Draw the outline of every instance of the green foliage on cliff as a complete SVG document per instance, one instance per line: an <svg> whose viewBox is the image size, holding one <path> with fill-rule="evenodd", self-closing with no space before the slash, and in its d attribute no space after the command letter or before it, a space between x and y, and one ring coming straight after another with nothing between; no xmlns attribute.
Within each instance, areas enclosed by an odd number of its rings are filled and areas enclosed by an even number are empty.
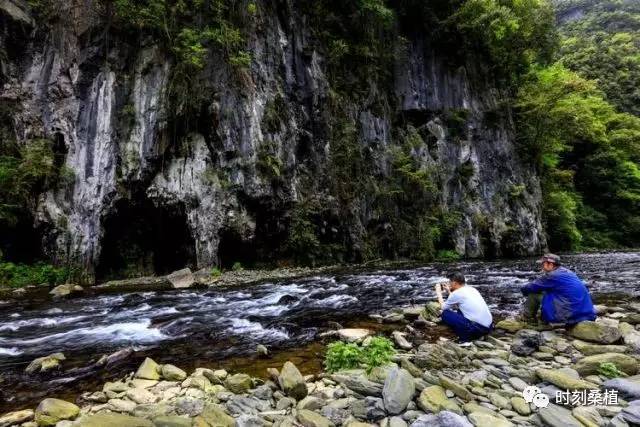
<svg viewBox="0 0 640 427"><path fill-rule="evenodd" d="M606 0L565 0L558 2L558 12L562 23L559 28L562 38L562 45L560 51L560 61L568 68L586 78L595 80L610 102L620 110L640 116L640 2L634 1Z"/></svg>
<svg viewBox="0 0 640 427"><path fill-rule="evenodd" d="M71 278L74 273L71 269L64 267L55 267L51 265L43 263L38 263L31 265L19 264L15 264L11 262L0 262L0 287L12 287L16 288L34 285L55 285L64 283Z"/></svg>
<svg viewBox="0 0 640 427"><path fill-rule="evenodd" d="M630 114L617 112L594 82L583 78L559 64L534 70L520 89L517 107L520 143L537 168L542 180L546 228L553 248L567 250L593 247L634 246L640 236L640 170L638 166L640 137L640 119Z"/></svg>
<svg viewBox="0 0 640 427"><path fill-rule="evenodd" d="M557 43L553 20L554 12L550 3L546 0L468 0L451 2L458 7L447 20L464 38L468 50L479 48L488 54L494 65L494 70L501 76L511 82L516 82L521 74L527 71L532 62L544 63L551 59Z"/></svg>
<svg viewBox="0 0 640 427"><path fill-rule="evenodd" d="M243 50L244 38L240 29L232 21L237 14L232 4L223 0L120 0L112 0L111 4L116 18L115 24L153 33L166 43L176 56L181 64L197 69L204 67L208 52L207 46L214 46L222 50L230 63L240 66L247 66L247 52Z"/></svg>
<svg viewBox="0 0 640 427"><path fill-rule="evenodd" d="M11 225L17 221L17 217L25 212L33 209L40 194L61 184L73 179L73 173L61 164L57 164L52 142L46 139L36 139L19 146L10 140L3 141L0 150L0 224Z"/></svg>

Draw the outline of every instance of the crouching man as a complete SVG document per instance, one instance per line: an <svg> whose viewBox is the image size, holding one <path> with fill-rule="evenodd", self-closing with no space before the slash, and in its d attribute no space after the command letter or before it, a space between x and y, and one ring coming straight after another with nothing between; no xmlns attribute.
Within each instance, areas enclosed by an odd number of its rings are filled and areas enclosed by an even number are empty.
<svg viewBox="0 0 640 427"><path fill-rule="evenodd" d="M563 323L568 327L586 320L596 320L596 315L590 294L584 283L575 273L561 265L560 257L553 254L545 254L539 262L544 275L520 289L526 298L525 307L525 321L535 324L539 322L540 313L543 323Z"/></svg>
<svg viewBox="0 0 640 427"><path fill-rule="evenodd" d="M457 335L460 343L464 344L488 334L492 329L492 325L493 321L491 313L486 303L478 290L471 286L465 284L466 281L464 275L456 273L449 277L450 282L445 285L445 290L449 292L448 298L445 302L442 295L443 289L440 283L436 284L435 291L440 305L443 310L441 316L442 322L451 328Z"/></svg>

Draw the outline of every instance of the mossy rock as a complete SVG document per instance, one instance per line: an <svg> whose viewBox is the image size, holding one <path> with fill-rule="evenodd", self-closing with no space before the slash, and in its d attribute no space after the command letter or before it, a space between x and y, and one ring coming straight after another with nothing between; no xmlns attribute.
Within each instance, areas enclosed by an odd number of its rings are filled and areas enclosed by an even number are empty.
<svg viewBox="0 0 640 427"><path fill-rule="evenodd" d="M52 398L47 398L40 403L36 409L35 414L35 420L39 426L53 426L60 421L72 419L76 417L80 412L80 408L73 403L58 399Z"/></svg>

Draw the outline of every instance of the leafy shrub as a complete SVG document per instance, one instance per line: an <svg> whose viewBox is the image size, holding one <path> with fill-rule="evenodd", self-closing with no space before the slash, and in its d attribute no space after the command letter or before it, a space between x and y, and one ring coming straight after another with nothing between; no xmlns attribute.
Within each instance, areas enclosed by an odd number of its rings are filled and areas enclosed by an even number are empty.
<svg viewBox="0 0 640 427"><path fill-rule="evenodd" d="M332 372L363 367L369 372L375 367L386 365L391 361L395 351L393 344L390 340L384 337L374 337L367 341L366 345L360 346L356 344L339 341L329 344L325 358L325 367L328 372Z"/></svg>
<svg viewBox="0 0 640 427"><path fill-rule="evenodd" d="M617 366L613 363L609 362L604 362L599 365L598 374L602 375L608 378L614 378L618 377L625 376L624 372L620 371Z"/></svg>
<svg viewBox="0 0 640 427"><path fill-rule="evenodd" d="M211 277L215 278L221 276L222 273L220 269L216 267L215 267L211 269L210 273Z"/></svg>
<svg viewBox="0 0 640 427"><path fill-rule="evenodd" d="M329 344L325 358L325 367L328 372L336 372L341 370L352 369L359 367L362 359L362 349L356 344L338 341Z"/></svg>
<svg viewBox="0 0 640 427"><path fill-rule="evenodd" d="M11 262L0 262L0 287L23 287L31 285L54 285L61 284L70 279L73 274L72 269L64 267L55 267L51 265L43 263L38 263L33 265L19 264L15 264Z"/></svg>
<svg viewBox="0 0 640 427"><path fill-rule="evenodd" d="M235 262L232 266L232 271L240 271L244 270L244 268L240 262Z"/></svg>
<svg viewBox="0 0 640 427"><path fill-rule="evenodd" d="M461 255L456 252L457 251L451 250L439 250L436 255L436 259L439 261L447 262L456 261L461 259Z"/></svg>
<svg viewBox="0 0 640 427"><path fill-rule="evenodd" d="M390 363L395 352L393 344L390 340L384 337L374 337L369 340L366 346L363 347L363 352L362 356L364 365L365 365L368 373L375 367L385 365Z"/></svg>

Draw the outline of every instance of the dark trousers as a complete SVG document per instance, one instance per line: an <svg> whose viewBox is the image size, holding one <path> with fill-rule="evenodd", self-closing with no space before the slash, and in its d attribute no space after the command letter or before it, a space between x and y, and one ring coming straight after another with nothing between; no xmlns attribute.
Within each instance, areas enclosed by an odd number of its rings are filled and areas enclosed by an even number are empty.
<svg viewBox="0 0 640 427"><path fill-rule="evenodd" d="M526 322L534 324L539 323L539 324L543 323L541 317L541 312L540 312L543 296L544 298L544 293L529 293L526 297L524 308L524 317Z"/></svg>
<svg viewBox="0 0 640 427"><path fill-rule="evenodd" d="M472 321L464 317L460 312L446 309L441 314L442 322L451 328L458 336L461 342L468 342L486 335L491 331L491 327L486 327L478 323Z"/></svg>

